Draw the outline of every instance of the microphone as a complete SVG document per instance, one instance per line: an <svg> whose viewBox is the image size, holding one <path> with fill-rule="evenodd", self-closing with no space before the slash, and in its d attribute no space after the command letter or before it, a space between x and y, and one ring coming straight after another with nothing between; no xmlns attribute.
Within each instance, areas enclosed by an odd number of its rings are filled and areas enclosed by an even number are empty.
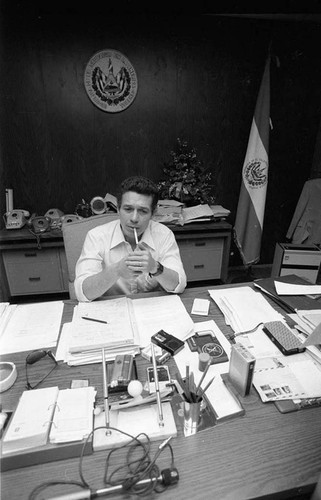
<svg viewBox="0 0 321 500"><path fill-rule="evenodd" d="M38 351L31 352L27 357L27 363L31 365L37 362L41 359L45 357L47 355L47 351L42 350L38 350Z"/></svg>
<svg viewBox="0 0 321 500"><path fill-rule="evenodd" d="M103 488L96 490L85 489L77 492L50 498L49 500L88 500L96 498L110 494L119 492L120 493L126 491L126 484L124 488L124 486L121 484L119 485ZM176 468L168 469L163 470L157 478L149 478L140 480L133 484L136 486L145 486L152 483L156 482L162 484L166 486L177 484L179 478L179 474Z"/></svg>
<svg viewBox="0 0 321 500"><path fill-rule="evenodd" d="M34 364L43 358L47 355L57 364L57 362L53 354L49 349L48 351L42 350L37 350L33 352L32 352L29 354L28 354L26 362L30 365Z"/></svg>

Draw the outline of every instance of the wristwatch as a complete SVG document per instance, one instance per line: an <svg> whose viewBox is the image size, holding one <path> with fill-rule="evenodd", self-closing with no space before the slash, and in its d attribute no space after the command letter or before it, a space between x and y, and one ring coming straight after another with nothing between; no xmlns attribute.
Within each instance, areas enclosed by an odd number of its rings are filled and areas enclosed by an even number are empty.
<svg viewBox="0 0 321 500"><path fill-rule="evenodd" d="M157 261L157 269L155 273L153 273L149 272L149 277L152 278L157 276L163 273L164 268L162 264L161 263Z"/></svg>

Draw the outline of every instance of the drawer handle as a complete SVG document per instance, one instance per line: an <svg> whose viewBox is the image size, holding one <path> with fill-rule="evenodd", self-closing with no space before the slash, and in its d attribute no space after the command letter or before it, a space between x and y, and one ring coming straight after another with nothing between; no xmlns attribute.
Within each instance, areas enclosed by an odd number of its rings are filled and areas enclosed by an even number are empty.
<svg viewBox="0 0 321 500"><path fill-rule="evenodd" d="M196 241L195 246L205 246L206 244L206 242L197 242Z"/></svg>
<svg viewBox="0 0 321 500"><path fill-rule="evenodd" d="M199 269L204 268L204 264L199 264L201 265L194 265L194 269Z"/></svg>
<svg viewBox="0 0 321 500"><path fill-rule="evenodd" d="M27 252L23 254L26 256L24 257L36 257L37 255L37 253L35 252Z"/></svg>
<svg viewBox="0 0 321 500"><path fill-rule="evenodd" d="M41 280L41 278L39 277L29 277L29 281L32 282L36 282Z"/></svg>

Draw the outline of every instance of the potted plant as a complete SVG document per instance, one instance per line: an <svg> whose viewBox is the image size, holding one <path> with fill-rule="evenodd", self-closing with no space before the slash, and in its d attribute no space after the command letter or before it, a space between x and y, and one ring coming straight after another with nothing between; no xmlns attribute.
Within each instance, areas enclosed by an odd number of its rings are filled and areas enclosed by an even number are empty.
<svg viewBox="0 0 321 500"><path fill-rule="evenodd" d="M177 140L176 150L170 152L171 157L170 161L164 163L163 174L163 179L159 181L158 186L160 199L174 199L183 203L188 206L202 204L214 204L215 200L213 193L213 185L210 183L212 174L203 164L203 162L199 159L195 148L189 146L187 141L179 138Z"/></svg>

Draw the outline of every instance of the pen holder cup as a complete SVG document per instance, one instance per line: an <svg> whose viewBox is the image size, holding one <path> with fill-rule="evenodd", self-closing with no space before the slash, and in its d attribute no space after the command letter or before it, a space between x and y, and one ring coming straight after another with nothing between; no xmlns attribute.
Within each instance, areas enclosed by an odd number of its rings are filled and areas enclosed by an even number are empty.
<svg viewBox="0 0 321 500"><path fill-rule="evenodd" d="M202 406L203 401L201 397L200 400L196 402L191 402L185 401L183 402L184 420L184 435L187 436L193 435L197 433L198 427L200 423L201 418Z"/></svg>

